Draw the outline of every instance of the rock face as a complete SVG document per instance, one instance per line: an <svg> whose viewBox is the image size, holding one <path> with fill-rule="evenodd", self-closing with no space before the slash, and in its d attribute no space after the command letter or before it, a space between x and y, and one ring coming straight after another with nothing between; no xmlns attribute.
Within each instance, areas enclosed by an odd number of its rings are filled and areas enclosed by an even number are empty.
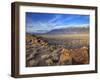
<svg viewBox="0 0 100 80"><path fill-rule="evenodd" d="M87 47L83 47L78 49L67 49L63 47L56 47L52 45L49 45L46 41L39 37L33 35L27 34L26 37L26 67L42 66L49 66L62 65L66 65L81 64L87 64L89 63L89 59L87 58L89 58L88 49Z"/></svg>
<svg viewBox="0 0 100 80"><path fill-rule="evenodd" d="M59 64L61 65L68 64L72 64L72 57L70 51L67 49L63 49L60 51L60 55Z"/></svg>
<svg viewBox="0 0 100 80"><path fill-rule="evenodd" d="M83 47L79 49L75 49L71 51L73 62L73 64L88 64L89 63L89 59L88 48L84 47Z"/></svg>

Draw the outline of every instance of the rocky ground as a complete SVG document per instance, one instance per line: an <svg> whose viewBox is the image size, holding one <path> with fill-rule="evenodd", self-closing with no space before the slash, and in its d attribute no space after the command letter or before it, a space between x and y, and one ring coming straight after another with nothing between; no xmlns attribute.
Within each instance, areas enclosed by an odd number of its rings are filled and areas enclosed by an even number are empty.
<svg viewBox="0 0 100 80"><path fill-rule="evenodd" d="M89 51L88 47L84 47L86 46L80 48L74 49L67 49L63 47L56 47L52 45L49 45L48 42L39 37L37 37L33 35L27 34L26 37L26 67L42 66L51 66L55 65L53 66L58 65L69 65L84 64L88 64L89 62Z"/></svg>

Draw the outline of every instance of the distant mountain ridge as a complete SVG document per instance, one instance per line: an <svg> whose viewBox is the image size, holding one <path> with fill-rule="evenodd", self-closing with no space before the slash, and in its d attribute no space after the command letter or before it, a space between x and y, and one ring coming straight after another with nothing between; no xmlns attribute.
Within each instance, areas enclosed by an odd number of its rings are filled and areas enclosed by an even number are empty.
<svg viewBox="0 0 100 80"><path fill-rule="evenodd" d="M89 31L89 27L71 27L69 28L65 28L59 29L55 29L45 34L67 34L80 33L88 33Z"/></svg>
<svg viewBox="0 0 100 80"><path fill-rule="evenodd" d="M30 34L34 34L38 35L45 34L72 34L85 33L89 33L89 27L70 27L66 28L54 29L50 31L43 33L38 33L40 32L36 33L37 32L29 33Z"/></svg>

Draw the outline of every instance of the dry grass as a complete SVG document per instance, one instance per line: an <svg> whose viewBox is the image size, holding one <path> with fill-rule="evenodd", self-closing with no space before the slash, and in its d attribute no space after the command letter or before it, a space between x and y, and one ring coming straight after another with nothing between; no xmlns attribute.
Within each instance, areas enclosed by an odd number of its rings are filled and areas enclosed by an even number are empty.
<svg viewBox="0 0 100 80"><path fill-rule="evenodd" d="M88 39L89 38L89 34L64 34L60 35L40 35L45 38L56 39Z"/></svg>

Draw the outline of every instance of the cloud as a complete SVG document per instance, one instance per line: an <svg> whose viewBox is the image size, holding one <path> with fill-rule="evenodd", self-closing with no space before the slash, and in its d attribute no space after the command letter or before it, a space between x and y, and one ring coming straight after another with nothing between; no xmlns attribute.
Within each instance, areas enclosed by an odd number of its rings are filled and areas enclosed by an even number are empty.
<svg viewBox="0 0 100 80"><path fill-rule="evenodd" d="M54 29L66 28L71 27L89 27L89 24L69 24L67 25L63 25L57 26L56 25Z"/></svg>
<svg viewBox="0 0 100 80"><path fill-rule="evenodd" d="M48 23L52 23L58 20L63 16L61 15L55 15L51 20L50 19Z"/></svg>
<svg viewBox="0 0 100 80"><path fill-rule="evenodd" d="M75 15L63 15L57 14L59 15L55 15L49 18L48 19L48 15L45 19L46 20L42 20L42 19L37 21L36 19L36 21L30 18L30 20L29 18L26 24L26 32L31 33L35 32L36 33L44 33L54 29L64 28L69 27L77 27L77 26L81 27L85 26L89 26L89 25L88 21L89 20L83 19L87 16ZM87 21L87 23L85 22L83 22L86 20ZM81 21L82 19L83 21Z"/></svg>
<svg viewBox="0 0 100 80"><path fill-rule="evenodd" d="M59 23L56 23L56 20L58 20L58 19L62 17L60 16L56 16L58 15L54 16L53 18L49 20L44 22L45 21L36 21L36 22L30 19L29 20L26 25L27 29L26 27L26 32L30 33L35 32L41 32L39 33L47 32L55 28L57 26L55 25ZM55 20L55 23L52 22L54 22ZM45 31L44 32L44 30L45 30Z"/></svg>
<svg viewBox="0 0 100 80"><path fill-rule="evenodd" d="M31 24L33 26L31 27L26 27L26 32L31 33L45 33L50 31L54 29L57 29L71 27L88 27L90 25L88 24L74 24L76 23L65 25L67 24L63 25L55 26L52 24L45 23L39 22ZM52 27L48 27L48 26L52 26ZM38 28L38 26L39 26L39 27ZM53 26L54 26L55 27L53 27Z"/></svg>
<svg viewBox="0 0 100 80"><path fill-rule="evenodd" d="M49 31L53 29L54 25L55 24L52 24L44 22L31 22L27 24L26 28L26 32L31 33L35 32L38 33L44 33ZM52 27L51 28L51 26L52 26Z"/></svg>

